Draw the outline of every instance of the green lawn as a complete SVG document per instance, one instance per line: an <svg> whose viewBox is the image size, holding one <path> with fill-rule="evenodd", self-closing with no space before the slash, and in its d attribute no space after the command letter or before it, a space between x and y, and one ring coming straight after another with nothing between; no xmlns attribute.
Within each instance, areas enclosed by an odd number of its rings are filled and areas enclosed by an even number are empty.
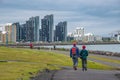
<svg viewBox="0 0 120 80"><path fill-rule="evenodd" d="M109 58L95 56L91 55L93 56L88 56L91 58L103 61L110 62L118 64L120 64L120 60L111 59L108 57Z"/></svg>
<svg viewBox="0 0 120 80"><path fill-rule="evenodd" d="M38 50L24 49L12 48L0 47L0 80L20 80L21 77L24 80L29 80L29 77L34 76L40 71L41 71L45 69L46 69L46 68L51 70L60 69L60 66L71 66L72 68L72 61L69 56L64 55L62 54L58 54L50 52L46 52ZM97 63L89 61L88 62L88 68L97 69L113 69L112 67ZM81 64L79 64L79 67L81 67ZM80 61L79 59L79 63L81 63Z"/></svg>

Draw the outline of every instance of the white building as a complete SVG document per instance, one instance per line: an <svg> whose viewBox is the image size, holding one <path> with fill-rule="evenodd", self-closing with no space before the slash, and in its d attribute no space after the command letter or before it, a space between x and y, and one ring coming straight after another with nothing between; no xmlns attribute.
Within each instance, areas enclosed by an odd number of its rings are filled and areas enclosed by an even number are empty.
<svg viewBox="0 0 120 80"><path fill-rule="evenodd" d="M73 34L76 35L84 36L84 28L82 27L78 27L74 30Z"/></svg>
<svg viewBox="0 0 120 80"><path fill-rule="evenodd" d="M78 35L74 35L74 40L81 41L82 41L84 36Z"/></svg>
<svg viewBox="0 0 120 80"><path fill-rule="evenodd" d="M95 37L95 41L100 41L101 42L102 41L102 37L98 35L96 36Z"/></svg>
<svg viewBox="0 0 120 80"><path fill-rule="evenodd" d="M120 42L120 34L118 34L117 37L117 41Z"/></svg>
<svg viewBox="0 0 120 80"><path fill-rule="evenodd" d="M0 31L0 42L5 43L6 41L6 31Z"/></svg>
<svg viewBox="0 0 120 80"><path fill-rule="evenodd" d="M82 27L78 27L74 30L73 34L74 40L81 41L83 40L84 34L84 28Z"/></svg>
<svg viewBox="0 0 120 80"><path fill-rule="evenodd" d="M73 33L68 33L67 37L68 36L69 37L73 37L74 36Z"/></svg>
<svg viewBox="0 0 120 80"><path fill-rule="evenodd" d="M6 23L8 24L0 24L0 31L5 31L5 27L4 26L9 24L11 23Z"/></svg>
<svg viewBox="0 0 120 80"><path fill-rule="evenodd" d="M73 37L74 39L74 40L78 41L82 42L80 41L85 42L91 42L98 41L102 41L102 37L100 36L96 36L91 33L89 33L85 34L84 32L84 28L82 27L77 27L74 31L73 33L69 33L68 35L69 37Z"/></svg>
<svg viewBox="0 0 120 80"><path fill-rule="evenodd" d="M4 43L3 42L5 41L6 36L6 32L4 30L6 29L4 28L5 24L0 24L0 42Z"/></svg>
<svg viewBox="0 0 120 80"><path fill-rule="evenodd" d="M95 38L93 34L91 33L87 33L86 35L85 33L84 41L86 42L90 42L94 41Z"/></svg>

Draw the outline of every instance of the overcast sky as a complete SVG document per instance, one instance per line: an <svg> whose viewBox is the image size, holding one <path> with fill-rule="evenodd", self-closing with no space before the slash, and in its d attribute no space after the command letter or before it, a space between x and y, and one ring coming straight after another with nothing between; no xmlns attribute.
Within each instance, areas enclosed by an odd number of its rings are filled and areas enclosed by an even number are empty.
<svg viewBox="0 0 120 80"><path fill-rule="evenodd" d="M89 33L90 32L96 35L105 35L115 31L120 30L120 0L0 0L0 24L11 23L18 22L23 23L31 17L34 16L40 16L40 21L45 15L54 14L54 25L61 21L67 21L68 23L68 33L74 31L76 27L84 27L85 29L85 33Z"/></svg>

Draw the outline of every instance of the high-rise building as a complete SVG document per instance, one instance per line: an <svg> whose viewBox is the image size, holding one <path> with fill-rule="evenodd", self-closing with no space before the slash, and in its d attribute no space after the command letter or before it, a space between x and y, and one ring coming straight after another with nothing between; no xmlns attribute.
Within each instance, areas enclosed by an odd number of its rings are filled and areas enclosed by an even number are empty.
<svg viewBox="0 0 120 80"><path fill-rule="evenodd" d="M0 27L0 42L2 42L2 34L3 36L2 31L3 27L1 25Z"/></svg>
<svg viewBox="0 0 120 80"><path fill-rule="evenodd" d="M53 42L54 40L54 32L53 23L54 23L53 19L53 15L51 14L52 15L47 15L43 17L45 18L41 19L41 28L42 34L41 32L42 36L42 41L49 42Z"/></svg>
<svg viewBox="0 0 120 80"><path fill-rule="evenodd" d="M12 42L12 36L11 38L12 34L11 35L12 31L12 25L13 24L9 23L5 25L6 37L7 42Z"/></svg>
<svg viewBox="0 0 120 80"><path fill-rule="evenodd" d="M18 37L19 37L18 33L19 34L17 31L17 26L14 24L12 24L12 25L11 38L12 40L10 41L15 42L18 40L19 42ZM18 35L18 36L17 36L17 35Z"/></svg>
<svg viewBox="0 0 120 80"><path fill-rule="evenodd" d="M39 29L39 41L42 41L42 31L43 30Z"/></svg>
<svg viewBox="0 0 120 80"><path fill-rule="evenodd" d="M13 23L12 26L12 41L14 41L17 42L15 41L20 42L22 39L22 32L21 27L18 21L17 23Z"/></svg>
<svg viewBox="0 0 120 80"><path fill-rule="evenodd" d="M6 36L6 31L2 31L4 32L0 32L1 37L1 41L2 43L6 43L6 38L7 34Z"/></svg>
<svg viewBox="0 0 120 80"><path fill-rule="evenodd" d="M55 41L67 41L67 22L65 21L63 22L59 22L56 26L55 37Z"/></svg>
<svg viewBox="0 0 120 80"><path fill-rule="evenodd" d="M32 28L33 26L33 33L34 37L33 35L34 39L35 42L39 41L39 16L35 16L37 17L32 17L29 19L31 26Z"/></svg>
<svg viewBox="0 0 120 80"><path fill-rule="evenodd" d="M48 25L49 21L46 19L42 19L41 22L42 26L41 24L41 32L42 36L41 34L42 40L42 41L47 42L49 42L49 33L50 35L49 28L49 23Z"/></svg>
<svg viewBox="0 0 120 80"><path fill-rule="evenodd" d="M29 21L26 21L25 29L26 33L26 41L34 42L34 26L32 25L32 21L28 20Z"/></svg>
<svg viewBox="0 0 120 80"><path fill-rule="evenodd" d="M21 30L22 34L21 32L22 36L22 40L20 40L24 42L27 41L27 34L26 36L27 32L26 24L22 24L21 27L22 32Z"/></svg>
<svg viewBox="0 0 120 80"><path fill-rule="evenodd" d="M30 20L26 21L26 23L22 25L22 30L25 31L21 33L25 35L23 36L22 36L24 41L38 42L39 40L39 16L35 16L37 17L32 17L28 19Z"/></svg>

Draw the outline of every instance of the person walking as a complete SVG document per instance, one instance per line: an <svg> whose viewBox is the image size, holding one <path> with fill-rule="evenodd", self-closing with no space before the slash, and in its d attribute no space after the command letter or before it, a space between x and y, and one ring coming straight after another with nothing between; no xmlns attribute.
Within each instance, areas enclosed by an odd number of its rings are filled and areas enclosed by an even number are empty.
<svg viewBox="0 0 120 80"><path fill-rule="evenodd" d="M85 71L83 70L87 71L87 61L88 51L86 50L86 46L84 45L83 44L82 49L80 52L80 57L82 61L82 71Z"/></svg>
<svg viewBox="0 0 120 80"><path fill-rule="evenodd" d="M79 53L79 49L80 48L76 47L76 43L73 43L73 46L70 50L70 57L71 57L73 62L73 66L74 70L77 70L78 62Z"/></svg>
<svg viewBox="0 0 120 80"><path fill-rule="evenodd" d="M29 45L31 50L32 48L33 50L33 45L31 41Z"/></svg>

